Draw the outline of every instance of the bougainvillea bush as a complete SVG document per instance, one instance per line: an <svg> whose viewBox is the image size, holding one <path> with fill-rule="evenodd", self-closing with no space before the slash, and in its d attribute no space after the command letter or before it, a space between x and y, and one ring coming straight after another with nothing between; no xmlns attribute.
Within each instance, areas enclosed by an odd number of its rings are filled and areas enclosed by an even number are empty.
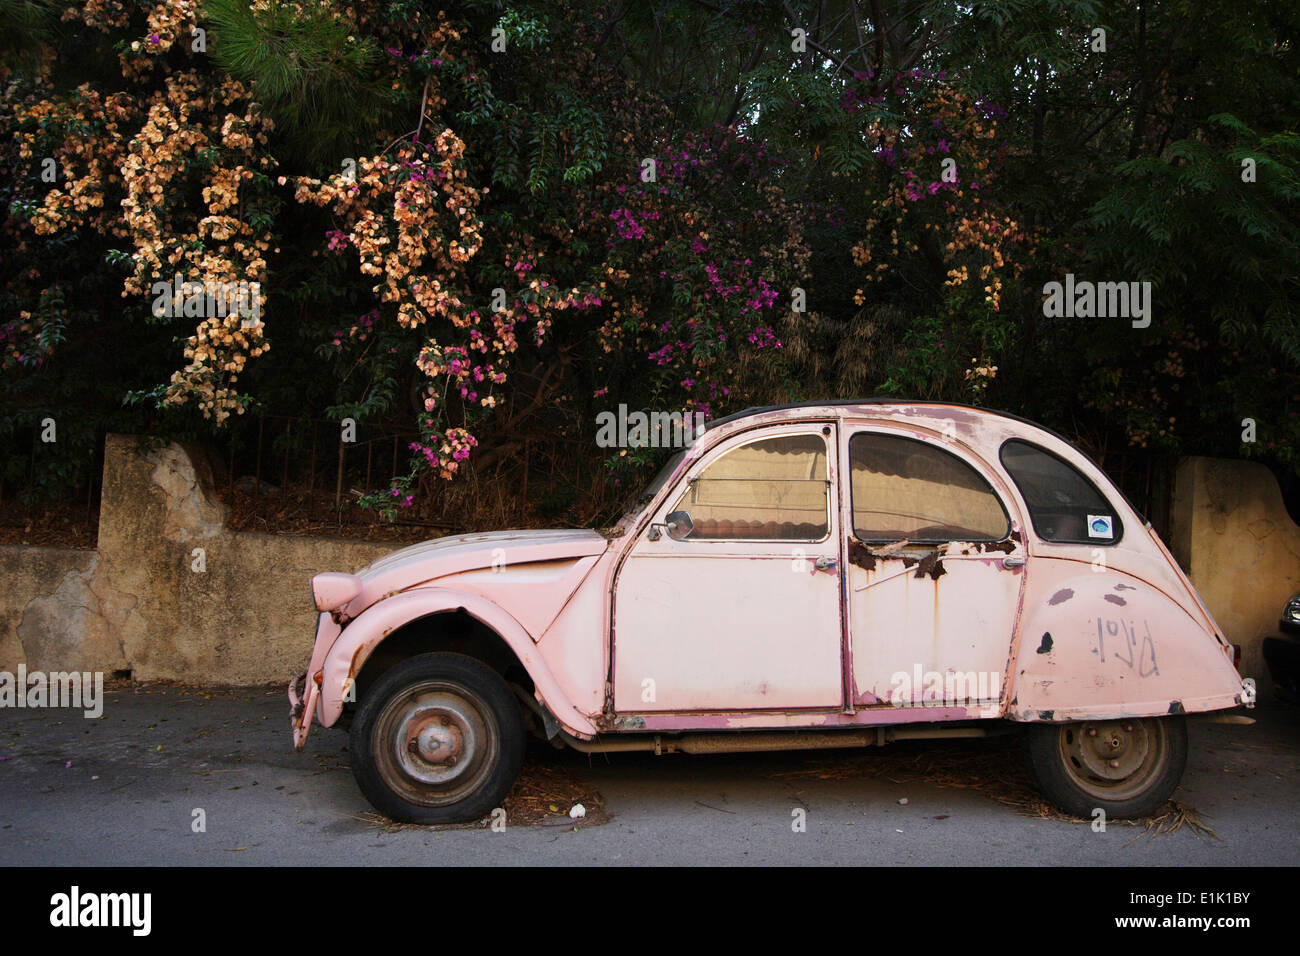
<svg viewBox="0 0 1300 956"><path fill-rule="evenodd" d="M1125 5L1055 4L1019 15L935 3L900 11L851 2L829 21L810 3L470 3L91 0L81 6L4 2L0 153L6 217L0 227L0 437L26 441L48 418L59 422L61 445L6 462L0 483L35 468L37 489L55 494L75 481L107 429L221 442L251 440L247 422L268 414L358 421L404 437L397 479L364 487L361 502L391 516L469 482L476 500L520 499L508 518L594 521L664 457L659 448L599 448L596 415L621 406L712 417L758 403L881 393L999 405L1050 421L1093 447L1259 454L1280 465L1295 460L1295 285L1275 280L1247 295L1188 282L1206 220L1243 235L1223 274L1266 275L1295 250L1296 148L1285 117L1295 115L1293 52L1242 41L1269 93L1258 107L1248 73L1233 71L1235 100L1193 80L1185 64L1230 56L1171 9L1139 16ZM1042 283L1087 270L1153 280L1178 311L1143 338L1043 318ZM1249 153L1268 179L1256 192L1237 190L1232 170ZM1262 442L1244 449L1233 423L1247 412L1259 418ZM1232 388L1220 406L1197 404L1190 381ZM1112 57L1090 52L1090 23L1111 23ZM1177 36L1171 55L1157 56L1155 38Z"/></svg>

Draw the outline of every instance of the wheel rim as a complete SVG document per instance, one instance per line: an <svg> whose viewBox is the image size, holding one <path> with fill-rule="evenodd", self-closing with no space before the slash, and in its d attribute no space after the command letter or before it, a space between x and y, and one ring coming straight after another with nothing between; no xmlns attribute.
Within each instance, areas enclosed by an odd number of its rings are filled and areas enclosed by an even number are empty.
<svg viewBox="0 0 1300 956"><path fill-rule="evenodd" d="M1064 725L1060 730L1059 743L1062 764L1075 784L1092 796L1111 801L1125 800L1142 793L1160 773L1166 759L1168 748L1166 734L1159 722L1147 719L1130 718L1119 720Z"/></svg>
<svg viewBox="0 0 1300 956"><path fill-rule="evenodd" d="M444 806L461 801L477 790L490 774L500 752L500 733L485 701L462 685L429 679L405 688L386 703L376 722L375 750L378 768L386 783L409 801L424 806Z"/></svg>

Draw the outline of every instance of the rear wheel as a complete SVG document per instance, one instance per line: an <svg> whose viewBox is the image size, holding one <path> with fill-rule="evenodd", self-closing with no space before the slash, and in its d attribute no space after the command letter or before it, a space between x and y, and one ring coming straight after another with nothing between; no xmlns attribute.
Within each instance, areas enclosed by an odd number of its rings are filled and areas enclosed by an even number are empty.
<svg viewBox="0 0 1300 956"><path fill-rule="evenodd" d="M1033 725L1028 730L1029 763L1045 796L1059 808L1078 817L1091 818L1099 807L1111 818L1143 817L1157 811L1175 791L1185 768L1187 743L1186 721L1180 716Z"/></svg>
<svg viewBox="0 0 1300 956"><path fill-rule="evenodd" d="M425 824L473 821L499 806L514 783L522 762L524 739L519 707L500 675L479 661L461 654L431 653L411 657L384 673L361 699L351 728L350 751L353 773L361 790L375 808L394 820Z"/></svg>

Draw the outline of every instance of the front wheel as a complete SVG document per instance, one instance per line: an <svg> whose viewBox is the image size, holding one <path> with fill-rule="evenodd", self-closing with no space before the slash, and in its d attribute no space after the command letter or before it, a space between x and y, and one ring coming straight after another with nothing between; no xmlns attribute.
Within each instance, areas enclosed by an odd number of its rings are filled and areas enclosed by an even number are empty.
<svg viewBox="0 0 1300 956"><path fill-rule="evenodd" d="M353 773L362 792L377 810L396 821L426 824L475 821L499 806L518 776L523 757L524 734L518 705L501 677L477 659L452 653L428 653L409 658L383 674L361 699L350 732L350 753Z"/></svg>
<svg viewBox="0 0 1300 956"><path fill-rule="evenodd" d="M1159 809L1176 790L1186 765L1187 735L1185 717L1172 716L1033 725L1028 728L1028 749L1030 766L1046 798L1060 809L1082 818L1092 818L1099 808L1111 819L1147 816Z"/></svg>

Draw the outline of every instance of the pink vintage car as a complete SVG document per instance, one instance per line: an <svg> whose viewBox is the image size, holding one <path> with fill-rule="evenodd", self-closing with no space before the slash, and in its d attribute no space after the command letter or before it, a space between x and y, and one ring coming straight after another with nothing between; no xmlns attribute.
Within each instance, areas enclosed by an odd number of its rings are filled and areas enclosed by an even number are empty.
<svg viewBox="0 0 1300 956"><path fill-rule="evenodd" d="M309 669L289 686L295 746L303 748L313 719L333 727L353 701L350 756L359 787L376 808L396 820L430 823L477 819L501 804L519 771L528 730L582 751L716 752L869 746L912 737L970 737L1022 728L1040 788L1055 804L1076 815L1136 816L1157 809L1177 787L1186 760L1186 716L1254 703L1234 666L1233 650L1160 539L1090 458L1050 431L1008 415L954 405L863 402L757 408L716 421L668 463L613 530L507 531L443 538L397 551L356 574L324 573L311 579L319 619Z"/></svg>

